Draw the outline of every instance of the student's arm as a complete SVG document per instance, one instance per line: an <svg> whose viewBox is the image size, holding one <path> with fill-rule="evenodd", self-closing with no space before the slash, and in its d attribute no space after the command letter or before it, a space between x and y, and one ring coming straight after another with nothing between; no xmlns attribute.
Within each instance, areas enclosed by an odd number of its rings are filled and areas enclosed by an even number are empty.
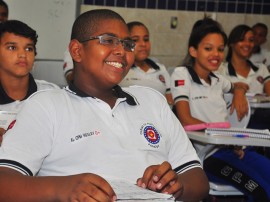
<svg viewBox="0 0 270 202"><path fill-rule="evenodd" d="M167 101L169 105L173 105L174 103L173 98L171 93L166 93L165 96Z"/></svg>
<svg viewBox="0 0 270 202"><path fill-rule="evenodd" d="M268 96L270 96L270 80L268 81L264 84L264 93Z"/></svg>
<svg viewBox="0 0 270 202"><path fill-rule="evenodd" d="M248 105L246 95L245 97L246 89L241 85L240 87L239 83L234 83L233 90L232 88L232 93L234 94L231 107L230 110L231 115L233 113L234 109L236 110L238 119L241 120L247 113L248 115Z"/></svg>
<svg viewBox="0 0 270 202"><path fill-rule="evenodd" d="M147 168L144 173L143 177L137 180L137 185L144 188L147 188L154 191L171 194L178 200L189 201L198 201L202 199L207 195L209 191L209 187L208 180L205 174L201 168L193 168L185 172L180 174L176 174L168 162L164 162L160 165L154 165Z"/></svg>
<svg viewBox="0 0 270 202"><path fill-rule="evenodd" d="M26 176L16 171L9 168L0 167L0 201L7 201L11 202L15 201L26 202L44 202L57 201L61 202L72 201L111 201L116 200L114 192L109 184L102 178L96 175L92 174L82 174L70 176L56 177L36 177Z"/></svg>
<svg viewBox="0 0 270 202"><path fill-rule="evenodd" d="M200 120L193 117L192 116L190 110L189 102L185 101L177 101L179 102L175 103L177 115L180 121L183 126L195 124L204 123L204 122Z"/></svg>

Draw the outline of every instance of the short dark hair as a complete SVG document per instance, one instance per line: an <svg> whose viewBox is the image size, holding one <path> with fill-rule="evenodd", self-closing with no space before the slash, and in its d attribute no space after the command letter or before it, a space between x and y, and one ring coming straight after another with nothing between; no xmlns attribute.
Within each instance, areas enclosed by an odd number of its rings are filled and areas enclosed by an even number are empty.
<svg viewBox="0 0 270 202"><path fill-rule="evenodd" d="M91 10L84 13L79 16L75 21L72 28L71 39L77 39L78 41L82 41L90 37L93 33L97 31L99 24L100 20L116 19L121 21L126 24L124 19L117 13L111 10L107 9L94 9L96 10Z"/></svg>
<svg viewBox="0 0 270 202"><path fill-rule="evenodd" d="M142 26L146 28L148 32L149 32L148 28L145 26L146 25L141 22L137 21L133 21L128 23L127 22L128 30L131 31L133 27L138 26Z"/></svg>
<svg viewBox="0 0 270 202"><path fill-rule="evenodd" d="M254 28L258 27L262 28L266 30L266 37L268 33L268 28L266 24L262 23L259 22L259 23L254 24L252 27L253 30Z"/></svg>
<svg viewBox="0 0 270 202"><path fill-rule="evenodd" d="M9 32L7 33L12 33L16 35L22 36L26 38L28 38L32 40L34 44L35 54L37 53L36 50L36 45L38 36L35 30L34 30L26 24L20 21L16 20L8 20L0 24L0 38L2 37L4 33Z"/></svg>
<svg viewBox="0 0 270 202"><path fill-rule="evenodd" d="M230 61L232 56L232 49L230 45L244 40L245 35L248 31L252 31L253 32L251 27L248 27L250 26L244 24L240 24L240 25L235 26L230 33L228 39L228 45L229 47L226 59L226 61Z"/></svg>
<svg viewBox="0 0 270 202"><path fill-rule="evenodd" d="M6 7L7 13L7 17L9 13L9 9L7 3L2 0L0 0L0 6L4 7L5 9Z"/></svg>
<svg viewBox="0 0 270 202"><path fill-rule="evenodd" d="M224 45L226 45L227 41L227 37L222 27L218 22L207 16L204 17L204 18L195 22L192 28L188 43L188 49L191 47L195 47L193 48L197 49L199 44L203 39L205 37L209 34L214 34L212 33L220 34L222 37L224 41ZM183 63L187 66L192 66L194 62L194 58L189 54L189 49Z"/></svg>

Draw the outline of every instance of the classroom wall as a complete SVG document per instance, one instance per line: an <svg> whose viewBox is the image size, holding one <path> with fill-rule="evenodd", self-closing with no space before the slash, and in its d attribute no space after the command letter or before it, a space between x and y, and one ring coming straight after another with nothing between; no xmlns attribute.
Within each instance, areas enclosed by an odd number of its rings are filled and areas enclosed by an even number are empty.
<svg viewBox="0 0 270 202"><path fill-rule="evenodd" d="M63 74L63 64L62 57L66 47L62 44L63 39L67 41L71 31L66 31L59 39L59 35L52 40L43 39L49 36L46 32L52 33L56 31L63 32L62 26L67 27L72 25L71 19L62 17L70 13L64 7L71 9L69 5L74 5L74 9L69 16L73 19L75 14L98 8L108 8L114 10L122 15L127 22L137 20L144 22L149 29L151 34L152 50L151 56L156 58L168 67L174 67L179 65L185 56L187 48L187 42L191 28L196 20L200 19L206 14L211 16L219 21L223 26L227 34L236 25L242 23L252 25L258 22L264 22L270 27L270 2L261 0L242 0L240 1L228 0L141 0L45 0L5 0L10 6L10 19L15 18L26 22L35 29L37 29L39 36L38 49L39 53L33 73L36 78L40 79L44 79L62 86L66 84ZM55 26L56 21L50 26L50 21L52 24L52 16L59 22L63 21L69 25L63 25ZM171 22L172 18L177 18L177 25L175 29L171 28ZM48 50L43 55L40 45L45 43ZM270 49L270 33L267 44L265 46ZM42 29L46 27L50 27L44 33ZM49 43L52 43L52 49L48 48ZM52 54L51 50L56 51L57 49L57 54ZM81 5L77 9L78 3ZM77 1L77 5L73 2ZM42 17L42 21L38 20ZM60 19L58 15L62 16Z"/></svg>
<svg viewBox="0 0 270 202"><path fill-rule="evenodd" d="M151 56L156 58L167 67L174 67L179 65L183 59L187 51L187 42L192 27L195 21L202 18L205 14L213 17L222 24L226 33L229 34L229 33L233 27L239 24L246 24L251 26L258 22L266 23L270 27L270 15L259 14L251 13L253 14L215 12L195 11L171 10L156 9L134 8L107 6L85 5L81 5L81 12L84 12L88 10L100 8L106 8L111 9L119 13L127 22L136 20L141 21L149 28L150 34L150 38L152 45L152 49ZM178 21L177 27L174 29L171 28L171 21L172 17L177 17ZM270 49L270 33L268 36L268 42L264 45Z"/></svg>

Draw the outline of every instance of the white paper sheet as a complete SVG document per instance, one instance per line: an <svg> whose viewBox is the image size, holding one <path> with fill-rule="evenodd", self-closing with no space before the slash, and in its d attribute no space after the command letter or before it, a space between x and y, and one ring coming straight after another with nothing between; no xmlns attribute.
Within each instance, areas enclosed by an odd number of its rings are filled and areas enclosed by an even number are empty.
<svg viewBox="0 0 270 202"><path fill-rule="evenodd" d="M174 199L171 195L159 193L146 189L141 188L129 181L123 179L113 178L105 178L110 184L114 190L117 196L117 200L121 201L125 201L132 202L130 201L138 202L143 201L141 202L152 201L158 202L157 201L163 202L166 201L174 201Z"/></svg>

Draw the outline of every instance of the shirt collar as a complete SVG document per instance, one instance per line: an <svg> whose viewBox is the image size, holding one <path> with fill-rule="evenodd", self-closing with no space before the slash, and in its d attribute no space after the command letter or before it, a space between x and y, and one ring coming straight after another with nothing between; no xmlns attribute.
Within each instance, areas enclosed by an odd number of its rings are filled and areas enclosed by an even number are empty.
<svg viewBox="0 0 270 202"><path fill-rule="evenodd" d="M234 76L236 76L237 77L235 69L232 63L230 62L228 62L228 71L229 75ZM247 60L247 62L254 72L258 71L259 68L254 65L251 61Z"/></svg>
<svg viewBox="0 0 270 202"><path fill-rule="evenodd" d="M194 70L192 67L186 67L188 71L191 76L193 81L198 84L203 85L198 75ZM218 79L220 79L212 72L211 71L209 75L210 77L214 77Z"/></svg>
<svg viewBox="0 0 270 202"><path fill-rule="evenodd" d="M116 85L113 89L117 98L126 98L126 102L130 105L134 106L138 104L137 100L133 96L126 92L122 90L122 88L120 86ZM93 97L95 96L89 95L79 89L72 83L70 83L68 87L69 88L64 88L68 91L80 97L90 97L95 98Z"/></svg>
<svg viewBox="0 0 270 202"><path fill-rule="evenodd" d="M31 95L37 91L37 85L32 75L30 73L29 76L29 84L27 93L25 97L21 100L19 101L22 101L26 99ZM3 88L2 84L0 82L0 104L8 104L13 102L17 100L15 100L9 97Z"/></svg>
<svg viewBox="0 0 270 202"><path fill-rule="evenodd" d="M151 66L151 68L155 69L156 70L160 70L160 67L152 60L148 58L145 60L146 63ZM136 68L137 67L134 63L132 66L132 68Z"/></svg>

